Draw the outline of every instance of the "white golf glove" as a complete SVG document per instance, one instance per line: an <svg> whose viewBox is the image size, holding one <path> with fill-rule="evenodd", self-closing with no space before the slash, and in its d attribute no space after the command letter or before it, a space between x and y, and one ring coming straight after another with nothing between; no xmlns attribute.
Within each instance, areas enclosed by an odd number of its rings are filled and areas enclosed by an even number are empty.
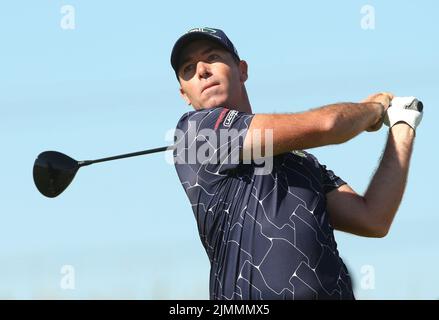
<svg viewBox="0 0 439 320"><path fill-rule="evenodd" d="M413 103L416 98L414 97L394 97L391 102L390 106L387 110L384 119L384 124L390 128L398 122L405 122L415 130L420 123L423 115L422 111L418 111L413 105Z"/></svg>

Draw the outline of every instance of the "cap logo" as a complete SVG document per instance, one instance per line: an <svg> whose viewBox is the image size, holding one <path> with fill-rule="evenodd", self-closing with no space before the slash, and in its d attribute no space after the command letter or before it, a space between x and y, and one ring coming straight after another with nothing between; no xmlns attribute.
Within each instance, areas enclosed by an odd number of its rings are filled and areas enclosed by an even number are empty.
<svg viewBox="0 0 439 320"><path fill-rule="evenodd" d="M216 30L209 28L205 27L203 28L194 28L188 31L187 33L195 32L212 33L216 33Z"/></svg>

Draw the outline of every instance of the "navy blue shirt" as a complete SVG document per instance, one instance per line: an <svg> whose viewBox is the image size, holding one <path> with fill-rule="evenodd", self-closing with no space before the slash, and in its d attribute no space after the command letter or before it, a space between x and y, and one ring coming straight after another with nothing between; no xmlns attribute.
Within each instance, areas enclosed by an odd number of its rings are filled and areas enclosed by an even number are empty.
<svg viewBox="0 0 439 320"><path fill-rule="evenodd" d="M211 263L210 280L210 299L354 299L350 277L340 256L326 209L326 193L346 183L306 151L292 151L272 157L273 165L269 174L256 174L258 164L241 161L230 161L234 152L242 150L244 138L254 115L244 113L222 107L208 109L188 112L181 117L176 128L181 134L175 136L174 160L177 173L190 202L198 227L200 238ZM223 144L208 133L235 130L233 137ZM206 157L196 161L188 153L198 151ZM212 147L209 152L206 146Z"/></svg>

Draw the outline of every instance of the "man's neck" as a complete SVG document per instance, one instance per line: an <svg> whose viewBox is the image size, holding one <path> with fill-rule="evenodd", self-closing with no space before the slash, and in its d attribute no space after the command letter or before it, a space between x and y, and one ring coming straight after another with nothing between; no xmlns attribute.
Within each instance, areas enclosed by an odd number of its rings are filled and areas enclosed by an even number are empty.
<svg viewBox="0 0 439 320"><path fill-rule="evenodd" d="M254 113L252 111L252 109L250 103L245 86L244 86L242 91L241 104L240 102L239 106L233 106L232 108L238 111L243 112L250 114Z"/></svg>
<svg viewBox="0 0 439 320"><path fill-rule="evenodd" d="M230 106L230 108L238 111L246 113L251 114L253 113L251 108L250 104L245 104L247 105L235 106Z"/></svg>

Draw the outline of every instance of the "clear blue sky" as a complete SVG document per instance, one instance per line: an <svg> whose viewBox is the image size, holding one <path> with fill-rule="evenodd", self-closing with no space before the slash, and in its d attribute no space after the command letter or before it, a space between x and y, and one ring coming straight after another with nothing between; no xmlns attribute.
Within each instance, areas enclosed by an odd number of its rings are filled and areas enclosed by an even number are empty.
<svg viewBox="0 0 439 320"><path fill-rule="evenodd" d="M36 156L44 150L59 150L79 160L92 159L166 145L165 132L173 129L182 113L192 110L178 96L178 85L169 63L170 50L177 37L191 27L208 26L224 29L249 65L248 93L255 113L296 112L339 101L358 101L377 91L390 91L400 96L415 95L424 101L426 112L418 130L406 193L389 235L383 239L367 239L336 232L339 250L353 276L357 299L439 299L439 255L437 193L437 134L439 74L438 52L439 4L435 1L308 1L304 2L280 1L223 1L210 4L205 1L119 1L67 1L9 1L0 5L0 135L1 139L0 196L0 298L37 298L208 299L209 262L199 239L191 208L173 167L166 162L163 154L120 160L81 169L70 187L58 198L48 199L38 193L32 181L32 165ZM360 193L365 190L381 156L387 133L384 129L377 133L364 133L345 144L309 150ZM60 287L62 265L72 265L75 271L75 290L65 290ZM75 7L75 30L63 30L60 26L62 5ZM363 5L372 5L375 10L375 30L364 30L361 26ZM362 288L362 266L374 267L375 289Z"/></svg>

